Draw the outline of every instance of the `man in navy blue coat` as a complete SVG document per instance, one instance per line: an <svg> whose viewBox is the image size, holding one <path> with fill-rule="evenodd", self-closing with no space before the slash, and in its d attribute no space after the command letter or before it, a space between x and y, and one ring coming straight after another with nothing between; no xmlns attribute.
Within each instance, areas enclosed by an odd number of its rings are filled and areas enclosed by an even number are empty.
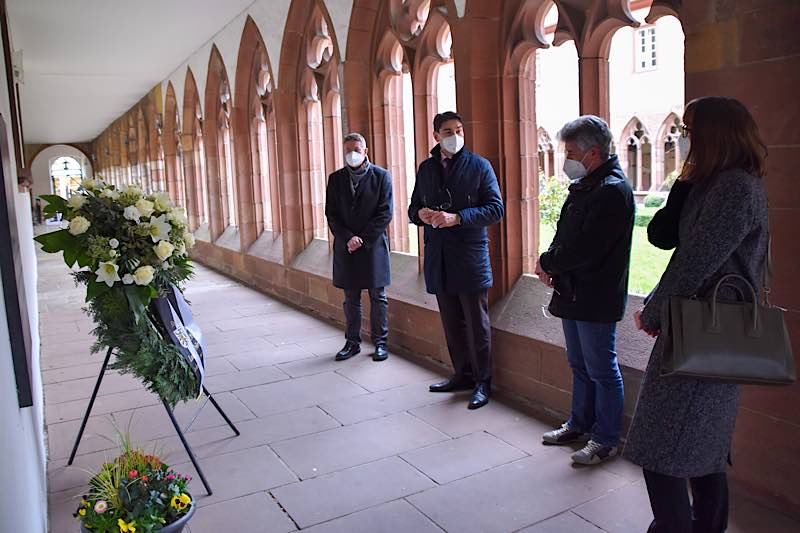
<svg viewBox="0 0 800 533"><path fill-rule="evenodd" d="M488 312L488 291L493 282L488 246L487 226L498 222L504 215L504 207L495 173L488 161L464 148L464 131L462 118L454 111L436 115L433 122L434 136L438 143L431 151L431 156L419 166L408 214L412 223L424 227L424 272L427 291L436 295L454 373L448 380L430 386L430 392L447 392L457 390L474 390L468 408L475 409L488 403L491 380L491 327Z"/></svg>
<svg viewBox="0 0 800 533"><path fill-rule="evenodd" d="M346 166L329 176L326 192L326 207L325 211L329 226L334 236L333 255L333 282L336 287L343 289L345 298L343 306L346 320L345 346L335 356L335 360L344 360L360 353L362 311L361 306L361 291L367 288L370 298L370 315L371 335L375 350L371 358L376 361L385 360L388 356L386 345L388 333L388 300L385 289L390 283L390 259L386 229L392 218L392 189L391 178L388 171L371 163L367 158L368 151L364 137L356 132L345 136L344 145Z"/></svg>

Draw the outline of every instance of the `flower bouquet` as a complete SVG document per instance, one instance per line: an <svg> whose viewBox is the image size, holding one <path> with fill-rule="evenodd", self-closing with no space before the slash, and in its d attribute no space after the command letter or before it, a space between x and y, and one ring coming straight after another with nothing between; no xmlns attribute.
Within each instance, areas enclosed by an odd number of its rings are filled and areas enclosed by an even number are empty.
<svg viewBox="0 0 800 533"><path fill-rule="evenodd" d="M83 530L98 533L110 532L117 533L140 533L156 531L181 531L194 512L193 501L186 489L191 478L177 473L154 455L146 454L141 450L132 448L129 440L123 440L123 454L112 461L102 465L99 471L90 480L88 494L84 495L74 515L79 521Z"/></svg>
<svg viewBox="0 0 800 533"><path fill-rule="evenodd" d="M172 405L196 396L201 392L203 375L202 338L183 299L180 287L192 274L192 267L186 251L194 245L194 237L188 230L185 209L173 206L167 193L144 194L135 184L120 190L99 180L88 179L83 181L78 192L67 199L54 195L42 195L47 204L43 213L48 217L60 212L69 227L35 237L46 253L62 253L67 266L76 268L73 273L76 283L86 286L86 311L95 321L93 353L114 348L117 357L110 367L139 377L149 389Z"/></svg>

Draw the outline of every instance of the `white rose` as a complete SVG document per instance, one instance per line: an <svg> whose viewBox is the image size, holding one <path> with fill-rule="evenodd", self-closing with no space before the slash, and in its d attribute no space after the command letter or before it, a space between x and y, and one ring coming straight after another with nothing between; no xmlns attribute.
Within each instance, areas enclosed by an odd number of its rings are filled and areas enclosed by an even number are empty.
<svg viewBox="0 0 800 533"><path fill-rule="evenodd" d="M69 233L76 236L85 233L92 224L85 218L81 216L77 216L70 221L69 226Z"/></svg>
<svg viewBox="0 0 800 533"><path fill-rule="evenodd" d="M134 282L138 285L144 286L149 284L152 282L154 275L154 268L151 266L142 266L137 268L133 275Z"/></svg>
<svg viewBox="0 0 800 533"><path fill-rule="evenodd" d="M153 248L158 258L162 261L164 261L171 256L175 248L176 247L166 240L162 240Z"/></svg>
<svg viewBox="0 0 800 533"><path fill-rule="evenodd" d="M168 220L177 224L181 224L185 225L188 221L186 212L185 208L181 207L176 207L170 211L167 215Z"/></svg>
<svg viewBox="0 0 800 533"><path fill-rule="evenodd" d="M124 218L136 222L138 222L142 215L137 207L133 206L129 206L124 209L124 215L123 213Z"/></svg>
<svg viewBox="0 0 800 533"><path fill-rule="evenodd" d="M139 199L135 204L135 206L140 212L142 216L146 217L150 217L154 210L154 203L148 200L144 199Z"/></svg>
<svg viewBox="0 0 800 533"><path fill-rule="evenodd" d="M76 209L80 209L86 202L86 197L80 194L73 194L69 199L66 204L71 208Z"/></svg>
<svg viewBox="0 0 800 533"><path fill-rule="evenodd" d="M117 251L113 249L112 248L109 252L110 257L112 257L112 258L117 256Z"/></svg>
<svg viewBox="0 0 800 533"><path fill-rule="evenodd" d="M116 200L118 199L120 195L119 191L116 190L111 188L106 188L101 192L100 196L106 198L113 199L111 200Z"/></svg>
<svg viewBox="0 0 800 533"><path fill-rule="evenodd" d="M125 274L122 278L123 285L124 284L129 285L134 283L134 277L130 274Z"/></svg>
<svg viewBox="0 0 800 533"><path fill-rule="evenodd" d="M109 245L112 249L116 249L119 245L119 241L115 238L113 238L109 240Z"/></svg>
<svg viewBox="0 0 800 533"><path fill-rule="evenodd" d="M188 232L184 232L183 236L183 240L187 248L191 248L193 247L195 243L195 239L192 233Z"/></svg>
<svg viewBox="0 0 800 533"><path fill-rule="evenodd" d="M172 206L172 203L169 194L164 192L162 192L153 195L155 209L161 212L165 212L169 211Z"/></svg>

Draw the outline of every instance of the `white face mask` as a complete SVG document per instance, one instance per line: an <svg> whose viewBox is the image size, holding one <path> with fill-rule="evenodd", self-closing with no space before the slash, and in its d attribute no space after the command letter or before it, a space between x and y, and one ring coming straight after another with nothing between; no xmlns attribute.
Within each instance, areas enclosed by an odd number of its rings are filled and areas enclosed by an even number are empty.
<svg viewBox="0 0 800 533"><path fill-rule="evenodd" d="M366 157L363 153L355 151L351 151L346 154L345 159L348 166L356 168L362 165Z"/></svg>
<svg viewBox="0 0 800 533"><path fill-rule="evenodd" d="M463 148L464 144L464 138L458 134L454 134L454 135L440 139L440 146L446 151L451 154L456 154Z"/></svg>
<svg viewBox="0 0 800 533"><path fill-rule="evenodd" d="M564 173L568 176L570 180L576 180L583 177L587 174L587 170L583 164L584 155L580 162L572 159L565 159L564 163L563 168Z"/></svg>
<svg viewBox="0 0 800 533"><path fill-rule="evenodd" d="M677 139L677 143L679 155L680 159L683 160L687 159L690 149L690 141L689 137L684 137L682 136Z"/></svg>

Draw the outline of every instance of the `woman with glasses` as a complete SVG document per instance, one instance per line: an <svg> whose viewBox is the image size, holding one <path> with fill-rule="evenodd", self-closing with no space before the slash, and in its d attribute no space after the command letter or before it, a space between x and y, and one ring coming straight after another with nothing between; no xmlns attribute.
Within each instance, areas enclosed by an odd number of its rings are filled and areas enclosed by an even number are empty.
<svg viewBox="0 0 800 533"><path fill-rule="evenodd" d="M705 97L690 102L685 109L683 130L691 142L689 153L666 207L654 219L649 230L650 239L663 248L676 248L658 284L635 317L637 327L657 338L643 380L624 455L643 469L654 518L649 533L723 532L727 527L728 493L726 474L739 399L739 385L677 377L662 377L660 369L666 341L661 335L663 305L673 296L704 298L724 274L740 274L754 286L759 286L762 280L768 241L767 200L763 182L766 151L753 118L745 107L735 99L723 97ZM723 287L719 294L721 299L737 300L737 290ZM687 490L687 483L691 487L692 505Z"/></svg>

